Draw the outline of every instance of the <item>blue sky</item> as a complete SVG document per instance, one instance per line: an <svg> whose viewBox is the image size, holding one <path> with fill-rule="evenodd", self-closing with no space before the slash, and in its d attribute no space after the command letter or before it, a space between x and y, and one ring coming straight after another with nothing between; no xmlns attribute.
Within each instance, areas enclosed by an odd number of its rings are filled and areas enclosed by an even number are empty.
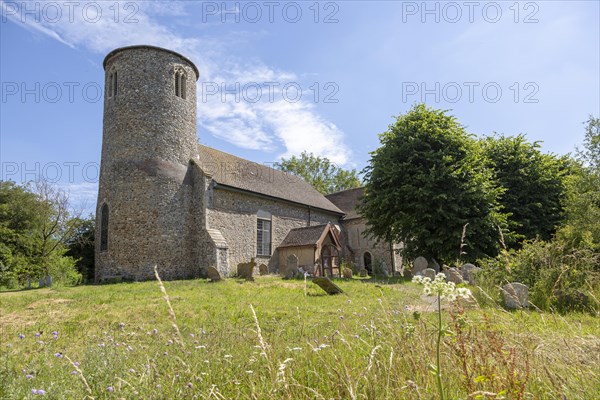
<svg viewBox="0 0 600 400"><path fill-rule="evenodd" d="M305 150L330 158L342 167L362 169L379 142L378 137L396 117L421 100L434 108L449 109L470 132L479 136L498 132L512 135L524 132L531 141L543 141L543 150L561 154L572 152L583 140L583 123L589 114L600 115L600 10L598 1L477 2L327 1L218 2L204 1L169 2L1 1L2 17L0 24L1 109L0 122L1 178L23 182L43 175L69 190L74 201L94 210L102 130L103 57L112 49L126 45L147 44L173 49L192 59L201 71L198 83L198 136L201 143L262 163L271 163ZM238 99L232 92L238 84L241 91Z"/></svg>

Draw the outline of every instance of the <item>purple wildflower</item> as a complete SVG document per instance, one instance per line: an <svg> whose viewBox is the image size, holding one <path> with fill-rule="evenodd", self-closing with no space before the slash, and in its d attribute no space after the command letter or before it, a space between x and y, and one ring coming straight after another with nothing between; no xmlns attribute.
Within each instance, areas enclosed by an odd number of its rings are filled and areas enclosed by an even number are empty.
<svg viewBox="0 0 600 400"><path fill-rule="evenodd" d="M78 362L73 362L73 364L75 367L79 367L80 363Z"/></svg>
<svg viewBox="0 0 600 400"><path fill-rule="evenodd" d="M72 370L71 375L76 375L79 373L77 371L73 371Z"/></svg>
<svg viewBox="0 0 600 400"><path fill-rule="evenodd" d="M58 352L53 355L58 358L62 357L62 353Z"/></svg>
<svg viewBox="0 0 600 400"><path fill-rule="evenodd" d="M32 394L39 395L44 395L47 393L42 389L32 389Z"/></svg>
<svg viewBox="0 0 600 400"><path fill-rule="evenodd" d="M37 332L35 335L35 337L40 337L41 336L41 332Z"/></svg>
<svg viewBox="0 0 600 400"><path fill-rule="evenodd" d="M27 374L26 377L28 379L32 379L35 377L31 374Z"/></svg>
<svg viewBox="0 0 600 400"><path fill-rule="evenodd" d="M18 336L20 340L21 339L24 339L25 337L25 335L21 333L20 332Z"/></svg>
<svg viewBox="0 0 600 400"><path fill-rule="evenodd" d="M107 389L108 392L114 392L114 387L110 386L108 386Z"/></svg>
<svg viewBox="0 0 600 400"><path fill-rule="evenodd" d="M156 334L158 331L155 327L152 331L153 334Z"/></svg>

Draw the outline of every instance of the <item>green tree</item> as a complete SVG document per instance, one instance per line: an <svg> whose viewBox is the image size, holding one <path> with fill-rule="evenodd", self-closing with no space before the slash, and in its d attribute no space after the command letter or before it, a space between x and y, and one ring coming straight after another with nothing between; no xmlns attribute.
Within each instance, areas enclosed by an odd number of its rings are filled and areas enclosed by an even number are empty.
<svg viewBox="0 0 600 400"><path fill-rule="evenodd" d="M564 177L568 169L569 157L559 157L555 155L541 153L539 142L529 143L523 135L513 136L497 136L482 138L481 143L488 165L494 172L498 185L505 189L499 199L504 211L509 214L509 229L515 233L513 237L517 240L540 238L544 240L550 239L564 216L563 212L562 201L565 191Z"/></svg>
<svg viewBox="0 0 600 400"><path fill-rule="evenodd" d="M361 186L361 182L355 169L349 170L345 170L337 166L327 158L316 156L312 153L303 152L299 157L293 156L287 160L282 158L281 162L275 164L276 168L300 177L312 185L315 189L324 194L328 194L343 190L359 187Z"/></svg>
<svg viewBox="0 0 600 400"><path fill-rule="evenodd" d="M91 214L89 217L75 221L76 229L71 237L67 239L66 244L68 248L66 255L76 259L76 269L82 274L84 281L89 282L94 281L94 272L95 250L94 246L95 240L95 219Z"/></svg>
<svg viewBox="0 0 600 400"><path fill-rule="evenodd" d="M376 238L391 242L404 242L404 256L413 259L417 254L449 263L455 261L462 256L468 260L474 260L485 255L495 255L498 250L499 226L505 226L506 216L500 213L497 200L502 190L494 185L491 171L486 167L481 149L477 143L452 116L443 111L431 109L421 104L413 107L408 113L399 116L386 132L380 135L381 146L371 154L369 164L365 169L365 193L359 211L368 221L367 233ZM466 224L465 235L461 237Z"/></svg>
<svg viewBox="0 0 600 400"><path fill-rule="evenodd" d="M561 236L574 242L587 242L587 246L591 246L600 252L600 118L590 116L586 123L584 143L584 148L577 152L578 163L567 178L567 189L564 203L566 218L565 224L560 231Z"/></svg>
<svg viewBox="0 0 600 400"><path fill-rule="evenodd" d="M78 218L72 218L66 193L44 181L35 182L33 191L29 186L21 186L9 181L0 181L0 286L13 286L17 283L23 285L29 277L33 279L52 274L57 282L72 283L79 279L73 268L76 262L71 257L65 256L66 248L66 240L77 229Z"/></svg>

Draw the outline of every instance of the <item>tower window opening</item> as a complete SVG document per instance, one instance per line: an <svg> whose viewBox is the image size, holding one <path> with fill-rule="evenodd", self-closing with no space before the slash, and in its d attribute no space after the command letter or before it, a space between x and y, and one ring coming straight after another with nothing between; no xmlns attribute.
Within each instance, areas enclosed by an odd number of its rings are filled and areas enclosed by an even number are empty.
<svg viewBox="0 0 600 400"><path fill-rule="evenodd" d="M175 95L184 99L186 98L186 76L184 72L178 70L178 71L175 72L174 80L175 88Z"/></svg>
<svg viewBox="0 0 600 400"><path fill-rule="evenodd" d="M113 97L117 95L118 90L118 82L117 73L116 71L112 71L109 75L108 82L108 98Z"/></svg>
<svg viewBox="0 0 600 400"><path fill-rule="evenodd" d="M100 251L104 251L108 250L108 231L109 213L109 209L107 204L103 204L101 211L101 216L100 239Z"/></svg>

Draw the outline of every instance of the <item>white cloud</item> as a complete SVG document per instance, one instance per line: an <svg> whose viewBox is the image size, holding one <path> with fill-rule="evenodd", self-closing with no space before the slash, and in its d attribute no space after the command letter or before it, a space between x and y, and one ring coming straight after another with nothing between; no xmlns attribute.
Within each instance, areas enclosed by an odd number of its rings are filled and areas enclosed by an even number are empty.
<svg viewBox="0 0 600 400"><path fill-rule="evenodd" d="M63 16L58 23L50 23L43 18L39 21L28 17L24 23L18 14L6 13L11 21L31 31L36 31L71 47L82 47L97 53L106 53L114 48L137 44L150 44L175 50L187 56L196 63L201 72L200 82L226 83L228 88L237 84L276 82L282 85L297 80L297 74L271 67L258 60L242 60L222 51L228 46L221 39L210 37L193 38L185 37L165 26L158 19L167 16L177 16L184 25L186 13L184 2L135 2L135 8L121 10L117 23L113 2L93 2L94 6L101 5L101 18L94 22L97 14L92 6L87 13L87 18L82 18L85 3L76 3L73 21L68 20L68 9L62 9ZM281 98L281 93L271 102L266 94L257 103L252 103L243 98L237 103L231 94L223 103L219 95L203 103L199 84L198 118L201 127L216 137L243 148L274 152L281 147L285 149L282 155L289 156L307 150L341 164L348 162L349 150L343 141L343 133L333 124L320 116L315 106L306 100L291 104ZM8 4L4 0L0 0L4 11ZM15 3L23 7L23 2ZM127 16L130 23L125 22Z"/></svg>

